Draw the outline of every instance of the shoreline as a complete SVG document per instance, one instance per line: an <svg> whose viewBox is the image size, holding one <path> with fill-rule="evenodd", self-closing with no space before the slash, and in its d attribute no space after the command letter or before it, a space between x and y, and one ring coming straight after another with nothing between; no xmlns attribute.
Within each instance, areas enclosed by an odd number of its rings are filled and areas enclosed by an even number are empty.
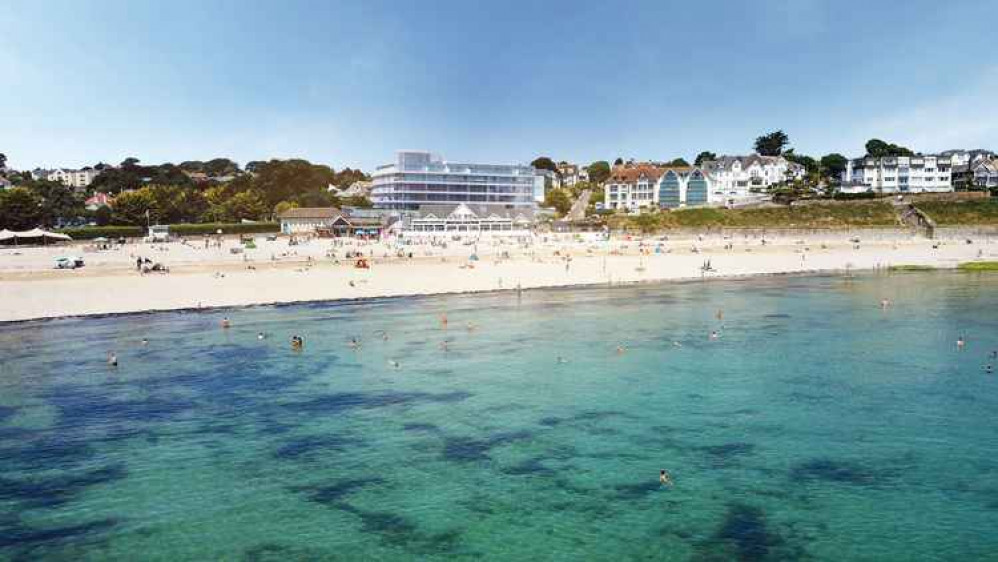
<svg viewBox="0 0 998 562"><path fill-rule="evenodd" d="M761 241L718 236L692 240L634 239L606 241L559 239L527 244L493 243L404 246L405 257L398 257L397 247L383 242L369 243L317 240L289 249L286 243L234 255L226 247L213 251L193 251L178 244L171 247L128 246L86 256L87 267L76 271L46 269L51 254L67 250L28 249L16 255L0 255L0 325L33 321L170 312L186 313L301 304L369 302L384 298L513 292L523 290L745 279L782 276L816 276L868 272L899 265L925 266L942 270L954 269L961 263L998 257L998 244L992 238L973 244L916 239L897 231L896 238L859 244L816 237ZM173 264L171 274L141 274L134 272L134 256L146 254ZM363 251L373 265L370 269L356 269L346 251ZM709 262L713 270L705 274L700 270Z"/></svg>
<svg viewBox="0 0 998 562"><path fill-rule="evenodd" d="M420 299L454 295L483 295L511 293L517 292L515 288L489 289L422 293L359 297L265 302L204 307L168 308L113 312L101 312L71 315L61 315L9 320L0 320L0 328L5 326L66 320L98 319L148 315L168 313L193 314L270 307L277 308L304 305L338 305L361 304L408 299ZM832 278L847 270L806 270L800 271L722 275L699 278L688 277L626 281L616 282L610 285L597 282L560 285L540 286L522 289L523 293L540 291L628 287L659 284L666 285L713 282L750 281L757 279L793 277ZM931 271L921 271L916 273L930 273L934 271L957 272L957 268L939 268ZM868 274L879 270L874 269L854 270L850 272Z"/></svg>

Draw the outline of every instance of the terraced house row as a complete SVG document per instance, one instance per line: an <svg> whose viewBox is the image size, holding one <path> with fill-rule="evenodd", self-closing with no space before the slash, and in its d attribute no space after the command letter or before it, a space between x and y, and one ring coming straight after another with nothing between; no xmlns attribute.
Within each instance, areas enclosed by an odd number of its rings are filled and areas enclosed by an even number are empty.
<svg viewBox="0 0 998 562"><path fill-rule="evenodd" d="M609 178L604 185L604 204L607 209L635 211L645 208L675 208L717 205L736 206L766 199L765 190L773 185L802 178L804 174L804 168L781 157L750 155L746 156L723 156L715 160L704 162L701 167L665 166L648 163L626 164L614 167Z"/></svg>

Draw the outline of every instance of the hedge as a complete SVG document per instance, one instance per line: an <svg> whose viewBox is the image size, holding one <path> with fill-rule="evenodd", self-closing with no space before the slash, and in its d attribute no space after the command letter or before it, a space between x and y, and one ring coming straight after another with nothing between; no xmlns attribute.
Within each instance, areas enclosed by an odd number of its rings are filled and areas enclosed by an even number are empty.
<svg viewBox="0 0 998 562"><path fill-rule="evenodd" d="M56 231L68 235L75 240L83 240L92 239L100 237L113 238L117 238L121 237L132 238L145 236L146 232L145 228L134 226L83 226L60 229Z"/></svg>
<svg viewBox="0 0 998 562"><path fill-rule="evenodd" d="M265 223L224 223L182 224L170 225L170 234L177 236L195 236L207 234L215 234L219 229L225 234L242 234L278 232L280 228L278 223L267 222ZM140 238L147 235L147 228L137 226L85 226L57 230L77 240L84 240L105 237L111 239L122 237L131 238Z"/></svg>
<svg viewBox="0 0 998 562"><path fill-rule="evenodd" d="M170 231L171 235L185 236L191 236L209 234L215 234L218 230L222 230L223 234L243 234L280 232L280 227L279 223L273 222L259 223L215 223L193 224L184 224L170 225Z"/></svg>

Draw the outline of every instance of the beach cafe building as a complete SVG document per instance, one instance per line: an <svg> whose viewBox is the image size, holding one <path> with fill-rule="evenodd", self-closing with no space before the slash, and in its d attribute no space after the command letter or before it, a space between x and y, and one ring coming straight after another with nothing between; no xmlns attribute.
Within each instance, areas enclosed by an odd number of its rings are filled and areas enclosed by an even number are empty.
<svg viewBox="0 0 998 562"><path fill-rule="evenodd" d="M463 236L530 236L533 214L529 209L508 207L504 205L477 205L461 203L456 205L421 205L416 216L407 218L403 234L408 237Z"/></svg>
<svg viewBox="0 0 998 562"><path fill-rule="evenodd" d="M374 217L354 217L334 207L322 207L318 208L301 208L289 209L279 216L282 233L288 235L316 234L322 237L361 236L376 237L380 236L385 226L382 219Z"/></svg>

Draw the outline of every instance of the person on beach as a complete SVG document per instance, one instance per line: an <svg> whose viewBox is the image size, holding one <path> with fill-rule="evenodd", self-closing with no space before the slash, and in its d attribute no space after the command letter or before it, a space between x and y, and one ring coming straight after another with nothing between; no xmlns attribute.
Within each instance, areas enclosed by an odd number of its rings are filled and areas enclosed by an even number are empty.
<svg viewBox="0 0 998 562"><path fill-rule="evenodd" d="M228 317L224 317L221 322L221 328L226 329L230 328L231 327L231 323Z"/></svg>
<svg viewBox="0 0 998 562"><path fill-rule="evenodd" d="M108 354L107 362L110 367L118 367L118 360L116 355L113 351L109 351Z"/></svg>
<svg viewBox="0 0 998 562"><path fill-rule="evenodd" d="M660 485L673 486L673 482L671 476L665 469L660 469Z"/></svg>

